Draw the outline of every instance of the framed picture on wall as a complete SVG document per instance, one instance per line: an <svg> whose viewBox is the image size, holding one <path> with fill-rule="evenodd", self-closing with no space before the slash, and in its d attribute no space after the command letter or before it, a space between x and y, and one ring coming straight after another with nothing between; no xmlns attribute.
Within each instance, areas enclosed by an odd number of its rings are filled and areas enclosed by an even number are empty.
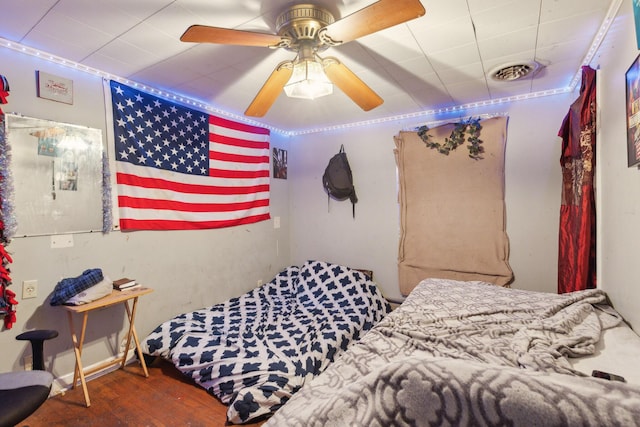
<svg viewBox="0 0 640 427"><path fill-rule="evenodd" d="M628 167L636 166L640 165L640 54L626 72L626 104L627 126L627 145Z"/></svg>
<svg viewBox="0 0 640 427"><path fill-rule="evenodd" d="M273 151L273 174L274 178L287 179L287 151L283 149L275 148L274 146Z"/></svg>
<svg viewBox="0 0 640 427"><path fill-rule="evenodd" d="M68 104L73 104L73 81L62 77L39 71L36 71L37 85L37 95L38 97Z"/></svg>

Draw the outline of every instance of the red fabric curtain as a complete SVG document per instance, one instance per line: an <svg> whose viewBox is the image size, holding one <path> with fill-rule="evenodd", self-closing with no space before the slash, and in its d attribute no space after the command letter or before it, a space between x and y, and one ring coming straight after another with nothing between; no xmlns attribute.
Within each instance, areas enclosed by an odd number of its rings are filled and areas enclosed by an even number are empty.
<svg viewBox="0 0 640 427"><path fill-rule="evenodd" d="M579 96L570 107L558 134L562 139L562 152L560 161L563 177L562 200L560 212L558 275L558 294L596 287L596 217L593 180L595 171L596 119L596 71L587 66L582 66L582 82Z"/></svg>

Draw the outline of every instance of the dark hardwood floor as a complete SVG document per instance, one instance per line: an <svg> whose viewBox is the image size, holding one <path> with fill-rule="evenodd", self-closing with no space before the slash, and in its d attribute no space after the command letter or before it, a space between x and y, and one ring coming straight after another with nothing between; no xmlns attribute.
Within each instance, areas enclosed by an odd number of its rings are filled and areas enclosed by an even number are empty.
<svg viewBox="0 0 640 427"><path fill-rule="evenodd" d="M37 411L19 425L21 427L60 426L226 426L226 406L180 373L171 363L158 358L149 368L149 378L142 376L142 368L136 363L128 365L125 369L119 369L88 382L88 387L91 405L88 409L85 405L81 386L48 399ZM265 421L261 421L247 426L261 426Z"/></svg>

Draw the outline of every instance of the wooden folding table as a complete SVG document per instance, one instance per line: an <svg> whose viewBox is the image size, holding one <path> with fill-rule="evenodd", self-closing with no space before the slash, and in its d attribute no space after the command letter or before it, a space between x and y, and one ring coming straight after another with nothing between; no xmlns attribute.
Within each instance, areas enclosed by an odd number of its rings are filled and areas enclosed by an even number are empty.
<svg viewBox="0 0 640 427"><path fill-rule="evenodd" d="M137 303L139 297L153 292L153 289L144 287L123 291L115 290L109 295L89 303L75 306L60 306L67 310L69 324L74 350L76 360L74 372L73 389L77 386L79 376L83 390L86 406L89 407L90 403L85 376L114 365L119 364L124 368L131 343L132 337L135 343L135 347L138 353L145 377L149 376L146 364L142 355L138 337L134 325ZM129 326L126 338L126 345L122 356L110 361L105 362L88 370L83 369L81 357L87 322L89 312L100 309L112 306L117 304L124 304L129 322ZM73 318L74 313L83 313L81 330L79 340L76 333ZM132 306L128 305L130 300L133 300Z"/></svg>

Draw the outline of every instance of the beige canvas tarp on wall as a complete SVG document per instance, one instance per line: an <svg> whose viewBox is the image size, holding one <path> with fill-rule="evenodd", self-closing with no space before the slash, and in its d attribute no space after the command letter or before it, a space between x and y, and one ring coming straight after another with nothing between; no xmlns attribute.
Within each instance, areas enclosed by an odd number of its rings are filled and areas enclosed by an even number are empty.
<svg viewBox="0 0 640 427"><path fill-rule="evenodd" d="M509 244L506 229L504 194L504 162L507 131L507 117L496 117L481 121L482 128L480 136L485 151L479 161L470 158L466 142L448 155L444 155L433 149L428 148L416 132L401 132L395 139L400 188L399 193L401 209L401 230L398 262L400 291L405 296L424 278L443 278L457 280L480 280L504 286L511 282L513 274L508 262ZM434 142L444 142L444 138L450 136L455 125L448 124L431 129L428 133Z"/></svg>

